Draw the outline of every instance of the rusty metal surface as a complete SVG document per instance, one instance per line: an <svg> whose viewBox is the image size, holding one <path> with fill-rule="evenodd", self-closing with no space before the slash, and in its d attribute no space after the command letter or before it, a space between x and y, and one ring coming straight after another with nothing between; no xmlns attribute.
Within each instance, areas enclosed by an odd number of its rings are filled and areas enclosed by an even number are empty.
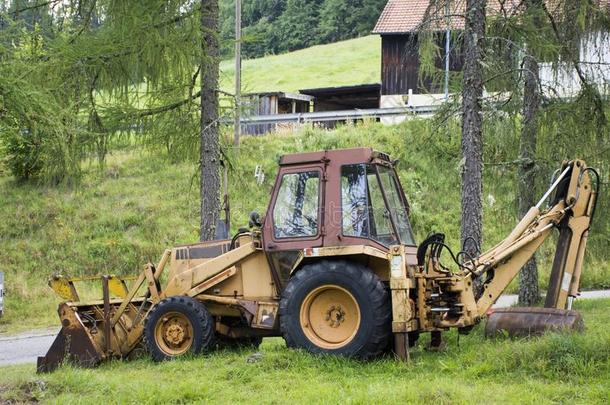
<svg viewBox="0 0 610 405"><path fill-rule="evenodd" d="M547 308L515 307L516 308L494 309L489 311L484 334L488 337L507 334L511 337L522 337L540 335L548 331L558 331L563 330L580 331L584 331L584 324L583 319L580 313L576 311L551 308Z"/></svg>
<svg viewBox="0 0 610 405"><path fill-rule="evenodd" d="M99 363L102 359L100 351L89 335L84 326L75 315L71 316L68 312L62 318L62 328L45 356L37 358L37 372L51 372L67 361L81 366L92 367ZM71 308L65 304L61 304L59 310L73 312Z"/></svg>
<svg viewBox="0 0 610 405"><path fill-rule="evenodd" d="M395 356L398 360L406 362L410 362L410 355L409 348L413 346L409 343L409 334L404 332L400 332L398 333L394 333L394 348L393 346Z"/></svg>

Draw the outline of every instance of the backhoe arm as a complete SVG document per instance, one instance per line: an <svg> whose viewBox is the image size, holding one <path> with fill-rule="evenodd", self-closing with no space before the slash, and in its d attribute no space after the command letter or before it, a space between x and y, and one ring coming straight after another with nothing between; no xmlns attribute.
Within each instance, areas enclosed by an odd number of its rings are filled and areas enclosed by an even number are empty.
<svg viewBox="0 0 610 405"><path fill-rule="evenodd" d="M484 315L550 234L552 229L557 227L560 231L545 304L547 308L569 309L573 298L577 296L589 229L594 213L599 181L596 171L587 167L583 160L575 160L563 164L559 175L537 205L532 207L507 238L497 245L474 260L472 273L483 278L483 291L477 303L479 317ZM552 197L550 207L541 211L541 207L548 197ZM597 183L595 189L591 187L591 174L595 174Z"/></svg>

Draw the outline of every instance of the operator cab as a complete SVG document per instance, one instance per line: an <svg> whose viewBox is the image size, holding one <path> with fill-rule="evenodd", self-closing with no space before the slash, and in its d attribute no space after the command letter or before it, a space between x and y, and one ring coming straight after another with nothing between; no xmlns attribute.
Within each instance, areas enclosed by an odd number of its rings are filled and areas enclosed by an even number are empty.
<svg viewBox="0 0 610 405"><path fill-rule="evenodd" d="M416 245L409 220L409 208L392 161L389 156L366 148L349 149L296 154L283 156L280 160L280 168L264 224L264 239L267 250L285 251L292 249L354 245L371 245L385 250L393 245L401 244L412 246Z"/></svg>

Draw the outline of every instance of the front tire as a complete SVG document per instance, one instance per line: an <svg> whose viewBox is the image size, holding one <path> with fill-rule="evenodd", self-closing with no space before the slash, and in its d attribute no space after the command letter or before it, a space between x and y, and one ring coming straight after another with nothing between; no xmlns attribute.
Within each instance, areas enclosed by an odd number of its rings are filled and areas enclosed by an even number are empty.
<svg viewBox="0 0 610 405"><path fill-rule="evenodd" d="M201 302L190 297L184 296L175 296L160 301L146 318L144 328L144 339L148 350L154 360L159 361L173 359L189 353L196 354L212 350L215 344L215 334L213 318Z"/></svg>
<svg viewBox="0 0 610 405"><path fill-rule="evenodd" d="M342 260L340 261L322 261L305 266L292 276L282 295L280 303L280 328L288 347L305 349L314 353L324 353L341 355L351 357L368 358L381 354L387 345L391 330L391 305L389 296L383 283L372 271L363 265Z"/></svg>

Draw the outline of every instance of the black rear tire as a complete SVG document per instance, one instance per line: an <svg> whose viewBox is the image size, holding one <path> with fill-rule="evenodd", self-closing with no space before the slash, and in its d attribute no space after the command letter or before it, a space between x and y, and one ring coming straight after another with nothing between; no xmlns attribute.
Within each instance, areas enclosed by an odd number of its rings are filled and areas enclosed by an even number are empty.
<svg viewBox="0 0 610 405"><path fill-rule="evenodd" d="M215 347L215 335L214 320L212 316L201 302L193 298L185 296L173 296L165 299L159 302L148 315L145 321L144 328L144 341L151 356L155 361L160 361L173 359L181 356L185 354L197 354L210 351ZM168 344L158 341L159 334L155 332L159 326L169 314L175 314L182 315L184 319L188 319L192 328L192 336L190 336L190 343L185 353L173 354L167 349Z"/></svg>
<svg viewBox="0 0 610 405"><path fill-rule="evenodd" d="M292 276L282 294L279 311L281 332L288 347L305 349L313 353L323 353L362 358L368 358L380 355L387 346L391 332L391 304L388 292L382 281L368 268L360 264L343 260L322 261L306 265ZM353 335L338 344L328 344L322 339L311 338L313 325L303 325L303 305L307 305L308 297L327 286L350 296L357 303L356 307L359 312L359 322ZM329 307L322 316L322 320L330 323L330 327L339 327L328 314L340 307L325 299L320 299L321 305L306 307L324 309ZM317 320L321 319L317 314Z"/></svg>

